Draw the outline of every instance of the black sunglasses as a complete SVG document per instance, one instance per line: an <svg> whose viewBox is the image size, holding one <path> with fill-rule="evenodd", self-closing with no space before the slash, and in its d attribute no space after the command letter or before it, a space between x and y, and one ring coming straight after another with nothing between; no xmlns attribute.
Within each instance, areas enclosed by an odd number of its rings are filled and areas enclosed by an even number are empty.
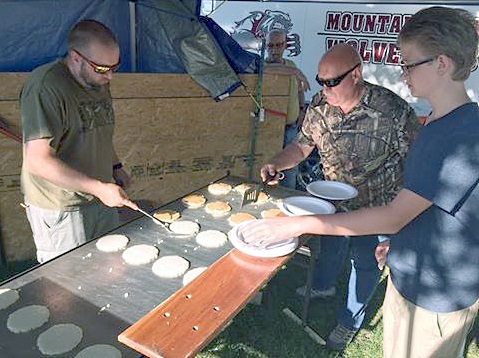
<svg viewBox="0 0 479 358"><path fill-rule="evenodd" d="M339 76L335 78L326 80L327 79L320 79L318 75L317 74L315 78L317 82L320 86L333 87L334 87L340 84L343 79L350 73L359 66L360 66L360 63L357 63L354 67L350 69L346 72Z"/></svg>
<svg viewBox="0 0 479 358"><path fill-rule="evenodd" d="M110 71L115 72L117 71L120 65L120 61L116 64L111 66L107 65L101 65L94 62L89 59L82 54L77 50L75 49L71 49L76 53L90 65L93 69L95 73L101 74L105 74Z"/></svg>

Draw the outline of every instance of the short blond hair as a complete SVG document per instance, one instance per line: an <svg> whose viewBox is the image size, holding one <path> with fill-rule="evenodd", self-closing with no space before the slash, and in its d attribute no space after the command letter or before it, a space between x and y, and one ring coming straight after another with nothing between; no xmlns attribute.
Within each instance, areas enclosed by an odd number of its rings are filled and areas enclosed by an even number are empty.
<svg viewBox="0 0 479 358"><path fill-rule="evenodd" d="M435 6L420 10L407 21L400 32L398 39L398 45L411 42L416 44L431 56L436 56L444 54L451 58L455 65L455 71L451 79L458 81L465 81L469 76L471 71L477 60L478 42L478 33L476 29L475 19L473 15L467 11L462 9Z"/></svg>
<svg viewBox="0 0 479 358"><path fill-rule="evenodd" d="M68 36L68 46L69 50L73 49L87 51L89 46L93 41L107 47L115 47L119 45L114 35L111 30L99 21L89 19L85 19L77 23L71 30Z"/></svg>

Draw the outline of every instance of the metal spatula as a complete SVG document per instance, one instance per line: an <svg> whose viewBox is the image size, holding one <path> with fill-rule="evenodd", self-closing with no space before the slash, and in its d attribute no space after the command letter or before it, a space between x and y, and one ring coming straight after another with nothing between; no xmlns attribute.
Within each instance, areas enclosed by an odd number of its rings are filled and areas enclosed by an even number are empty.
<svg viewBox="0 0 479 358"><path fill-rule="evenodd" d="M284 179L284 173L282 172L277 172L275 176L270 176L265 180L258 184L256 184L252 187L246 190L243 195L241 206L242 207L245 205L256 202L258 199L260 194L264 189L268 182L277 177L278 181Z"/></svg>
<svg viewBox="0 0 479 358"><path fill-rule="evenodd" d="M161 226L167 230L171 232L170 227L169 229L169 224L166 223L156 218L140 208L138 208L137 211L139 211L139 212L153 220L155 223Z"/></svg>

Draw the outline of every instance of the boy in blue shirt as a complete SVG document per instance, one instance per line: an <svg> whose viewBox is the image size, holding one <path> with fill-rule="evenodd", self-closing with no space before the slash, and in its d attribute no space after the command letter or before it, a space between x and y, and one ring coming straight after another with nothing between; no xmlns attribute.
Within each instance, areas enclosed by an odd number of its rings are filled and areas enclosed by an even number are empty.
<svg viewBox="0 0 479 358"><path fill-rule="evenodd" d="M414 96L428 100L433 109L408 152L404 174L404 187L388 205L332 215L320 215L259 220L245 227L242 233L246 242L262 247L278 241L305 234L360 236L370 234L384 234L391 237L391 244L387 260L390 275L383 307L384 329L383 356L393 358L428 357L463 357L466 337L473 325L479 306L479 207L479 107L467 95L464 83L476 61L478 41L474 16L465 10L435 6L421 10L404 25L398 38L402 59L403 78Z"/></svg>

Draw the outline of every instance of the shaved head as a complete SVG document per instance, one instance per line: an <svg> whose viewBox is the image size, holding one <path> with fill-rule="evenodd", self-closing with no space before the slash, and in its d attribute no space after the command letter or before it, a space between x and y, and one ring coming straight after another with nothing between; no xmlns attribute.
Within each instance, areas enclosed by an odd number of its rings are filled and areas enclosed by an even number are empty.
<svg viewBox="0 0 479 358"><path fill-rule="evenodd" d="M327 51L320 60L319 67L323 73L321 77L324 78L333 78L351 68L357 64L362 62L360 56L356 50L351 46L345 43L341 43L336 45Z"/></svg>
<svg viewBox="0 0 479 358"><path fill-rule="evenodd" d="M327 51L322 57L318 65L318 78L326 84L322 89L322 95L330 105L340 107L343 112L347 113L355 107L359 102L364 91L364 85L362 75L362 61L360 56L356 50L351 46L344 43L336 45ZM328 85L328 80L331 81L332 85Z"/></svg>

